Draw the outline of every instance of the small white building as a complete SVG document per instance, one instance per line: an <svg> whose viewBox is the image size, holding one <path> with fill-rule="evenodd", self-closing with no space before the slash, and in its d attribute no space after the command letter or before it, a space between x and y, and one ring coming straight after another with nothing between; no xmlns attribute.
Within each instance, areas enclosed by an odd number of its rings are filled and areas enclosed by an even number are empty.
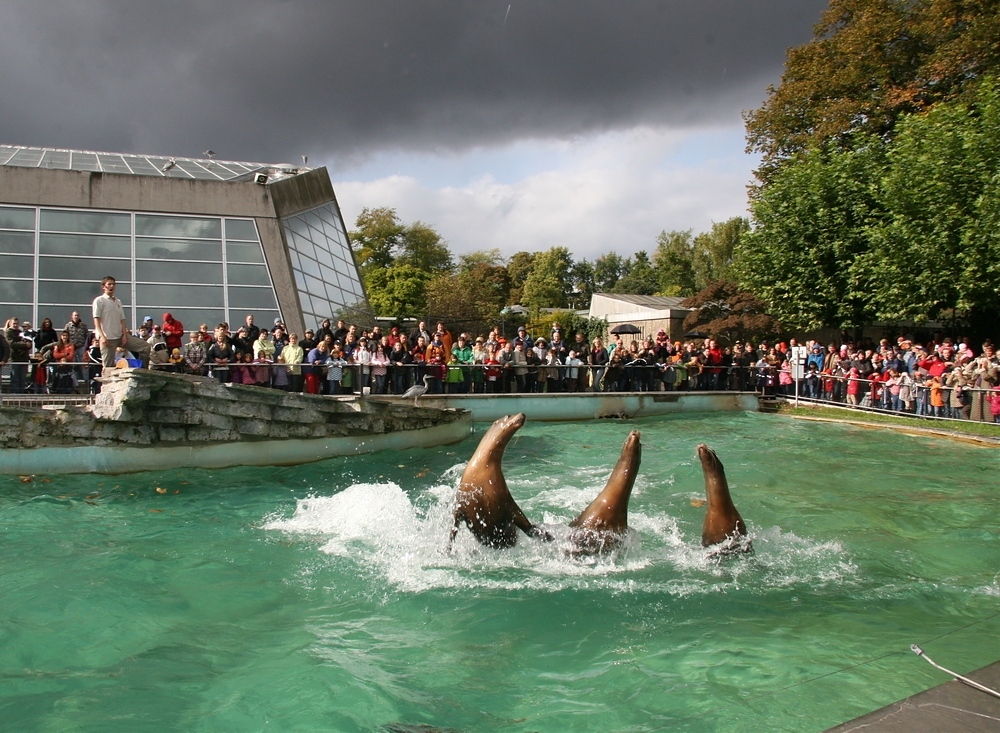
<svg viewBox="0 0 1000 733"><path fill-rule="evenodd" d="M591 318L606 319L610 330L621 324L632 324L641 330L637 338L655 337L658 329L664 328L672 340L683 340L684 329L683 320L693 310L679 305L685 298L677 297L654 296L603 293L594 293L591 299L589 314Z"/></svg>

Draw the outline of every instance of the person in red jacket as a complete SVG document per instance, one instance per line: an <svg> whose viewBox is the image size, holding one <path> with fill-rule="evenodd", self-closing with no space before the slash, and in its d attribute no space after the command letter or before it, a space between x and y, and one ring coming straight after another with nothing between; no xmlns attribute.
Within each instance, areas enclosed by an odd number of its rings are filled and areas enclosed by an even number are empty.
<svg viewBox="0 0 1000 733"><path fill-rule="evenodd" d="M168 353L172 353L173 349L182 347L182 340L185 333L183 325L181 322L173 318L172 314L168 312L163 315L163 323L161 331L165 341Z"/></svg>

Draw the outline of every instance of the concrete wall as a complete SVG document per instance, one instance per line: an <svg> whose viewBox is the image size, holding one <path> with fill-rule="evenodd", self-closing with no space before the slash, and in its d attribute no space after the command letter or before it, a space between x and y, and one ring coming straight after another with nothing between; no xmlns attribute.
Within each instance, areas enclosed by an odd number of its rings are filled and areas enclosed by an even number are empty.
<svg viewBox="0 0 1000 733"><path fill-rule="evenodd" d="M391 404L356 400L340 400L248 386L225 386L212 379L145 370L115 370L105 378L102 390L91 409L68 408L58 410L0 407L0 450L50 446L97 445L146 446L224 444L270 440L370 436L403 431L419 431L463 420L463 412L415 407L409 402Z"/></svg>
<svg viewBox="0 0 1000 733"><path fill-rule="evenodd" d="M268 186L251 183L232 183L216 181L7 166L0 166L0 202L10 204L38 205L77 208L90 208L182 214L249 217L274 217L275 213Z"/></svg>

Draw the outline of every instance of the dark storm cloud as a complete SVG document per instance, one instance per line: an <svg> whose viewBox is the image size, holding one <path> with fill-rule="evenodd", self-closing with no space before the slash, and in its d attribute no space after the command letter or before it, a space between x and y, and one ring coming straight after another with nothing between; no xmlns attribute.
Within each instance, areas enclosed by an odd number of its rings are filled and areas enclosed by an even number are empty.
<svg viewBox="0 0 1000 733"><path fill-rule="evenodd" d="M297 161L302 152L352 161L378 151L459 149L521 138L559 137L637 125L699 125L761 102L766 84L779 78L786 48L806 41L826 4L825 0L664 0L653 2L566 0L501 2L397 0L278 2L261 0L141 2L39 1L8 4L0 33L0 143L198 156L209 146L226 159Z"/></svg>

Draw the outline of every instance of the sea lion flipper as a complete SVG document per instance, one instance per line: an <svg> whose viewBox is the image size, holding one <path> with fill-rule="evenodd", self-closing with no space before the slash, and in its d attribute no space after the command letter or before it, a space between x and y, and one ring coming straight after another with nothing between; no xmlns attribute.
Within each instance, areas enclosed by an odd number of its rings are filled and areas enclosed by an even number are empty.
<svg viewBox="0 0 1000 733"><path fill-rule="evenodd" d="M741 515L733 504L723 464L714 451L702 442L696 449L702 465L704 475L707 506L702 535L702 546L708 547L734 540L739 540L747 535L747 530ZM741 543L749 548L749 540Z"/></svg>
<svg viewBox="0 0 1000 733"><path fill-rule="evenodd" d="M528 536L538 538L548 542L555 540L549 532L537 525L531 523L519 508L516 508L513 519L514 524Z"/></svg>

